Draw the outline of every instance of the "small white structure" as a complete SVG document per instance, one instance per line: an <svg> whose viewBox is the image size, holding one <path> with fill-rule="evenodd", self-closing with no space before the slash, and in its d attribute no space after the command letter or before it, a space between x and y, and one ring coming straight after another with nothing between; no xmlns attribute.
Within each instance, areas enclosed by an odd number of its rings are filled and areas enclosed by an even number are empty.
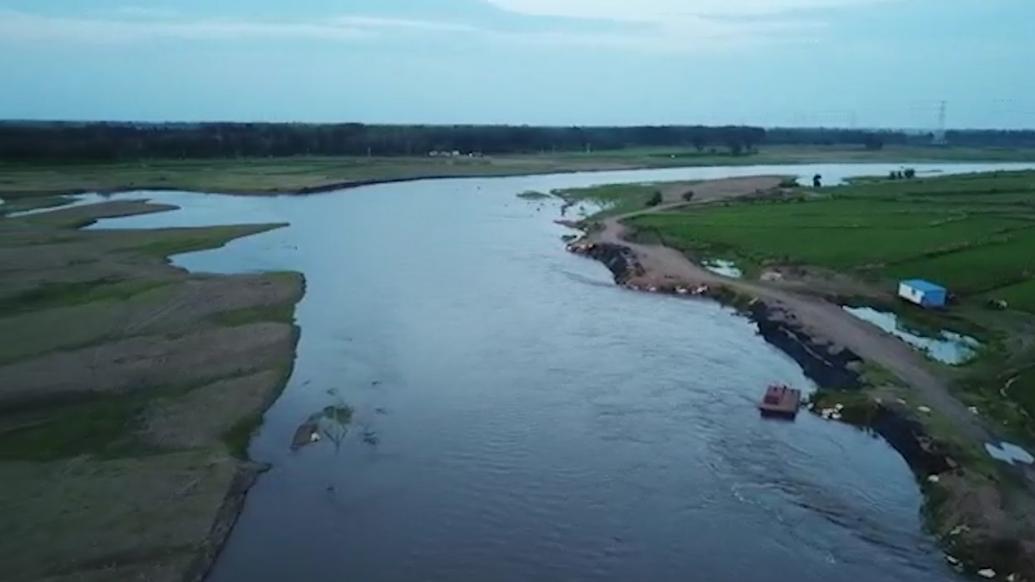
<svg viewBox="0 0 1035 582"><path fill-rule="evenodd" d="M927 308L940 308L946 306L948 291L943 287L924 280L917 279L901 281L898 290L898 295L902 298L915 304Z"/></svg>

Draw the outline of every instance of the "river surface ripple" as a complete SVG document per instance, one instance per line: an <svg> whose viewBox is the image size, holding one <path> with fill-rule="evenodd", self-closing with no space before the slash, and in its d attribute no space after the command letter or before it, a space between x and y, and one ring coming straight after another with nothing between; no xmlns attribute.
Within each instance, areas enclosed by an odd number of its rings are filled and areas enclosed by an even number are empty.
<svg viewBox="0 0 1035 582"><path fill-rule="evenodd" d="M884 175L899 164L697 168L482 179L435 180L372 186L315 196L242 197L164 192L120 194L180 205L180 211L99 222L96 229L289 221L290 227L231 242L225 248L175 257L175 263L197 272L303 271L308 285L296 317L302 331L294 373L251 446L252 458L274 464L250 492L245 509L210 578L214 581L337 580L380 581L720 580L929 581L953 578L918 516L922 495L905 463L882 439L803 413L795 423L760 421L755 405L765 385L776 381L812 389L797 363L761 340L751 322L712 302L642 294L617 288L603 265L563 252L558 202L518 200L519 192L596 184L763 174L823 174L828 184L851 175ZM289 447L295 428L314 412L339 403L355 408L353 424L339 447L327 439L293 453ZM1020 165L914 165L920 171L959 172Z"/></svg>

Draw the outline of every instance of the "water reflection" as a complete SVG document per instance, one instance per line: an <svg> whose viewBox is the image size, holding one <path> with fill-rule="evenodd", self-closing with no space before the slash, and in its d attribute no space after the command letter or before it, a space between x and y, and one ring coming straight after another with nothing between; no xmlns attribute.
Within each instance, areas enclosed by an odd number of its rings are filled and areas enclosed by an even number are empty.
<svg viewBox="0 0 1035 582"><path fill-rule="evenodd" d="M1035 463L1035 458L1026 450L1016 445L1006 442L1002 442L998 444L986 443L985 448L987 452L991 457L1011 465L1017 463L1027 465Z"/></svg>
<svg viewBox="0 0 1035 582"><path fill-rule="evenodd" d="M714 258L705 261L703 265L707 270L726 277L738 279L743 277L743 271L738 267L734 261L722 259Z"/></svg>
<svg viewBox="0 0 1035 582"><path fill-rule="evenodd" d="M868 307L855 307L847 306L843 308L853 315L871 323L892 334L921 351L933 360L952 365L960 365L974 358L981 346L980 342L974 338L946 330L940 331L938 337L927 336L918 331L910 329L895 313L881 311Z"/></svg>

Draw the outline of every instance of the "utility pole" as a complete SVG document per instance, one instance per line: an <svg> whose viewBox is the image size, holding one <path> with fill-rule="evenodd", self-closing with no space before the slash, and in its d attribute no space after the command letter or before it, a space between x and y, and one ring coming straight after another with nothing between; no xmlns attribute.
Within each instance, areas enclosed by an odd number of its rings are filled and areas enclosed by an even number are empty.
<svg viewBox="0 0 1035 582"><path fill-rule="evenodd" d="M934 134L933 143L937 145L944 145L947 143L946 136L947 110L947 101L942 99L939 103L938 122L937 130Z"/></svg>

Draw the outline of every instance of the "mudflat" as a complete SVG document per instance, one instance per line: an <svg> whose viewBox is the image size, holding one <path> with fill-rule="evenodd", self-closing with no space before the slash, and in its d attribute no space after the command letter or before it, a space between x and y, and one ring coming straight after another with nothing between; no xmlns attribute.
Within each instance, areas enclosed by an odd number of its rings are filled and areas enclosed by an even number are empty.
<svg viewBox="0 0 1035 582"><path fill-rule="evenodd" d="M230 240L281 226L268 225L141 230L81 230L98 219L169 210L173 207L140 202L116 201L0 220L0 418L0 508L6 527L0 546L5 578L21 580L201 580L237 516L247 488L263 468L246 460L243 450L251 433L282 388L292 366L297 333L292 314L305 286L300 274L195 275L170 265L166 257L176 253L220 246Z"/></svg>

